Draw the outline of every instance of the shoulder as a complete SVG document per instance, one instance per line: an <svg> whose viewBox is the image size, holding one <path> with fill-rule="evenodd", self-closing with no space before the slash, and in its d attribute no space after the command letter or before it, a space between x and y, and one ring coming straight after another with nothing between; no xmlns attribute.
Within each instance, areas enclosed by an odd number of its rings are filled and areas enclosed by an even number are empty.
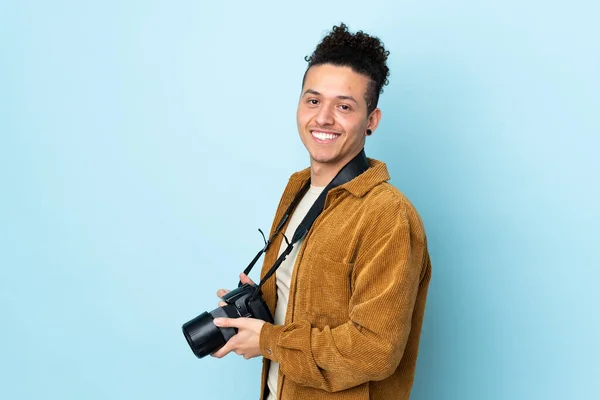
<svg viewBox="0 0 600 400"><path fill-rule="evenodd" d="M391 229L393 225L405 225L410 229L411 234L425 241L425 232L422 220L416 208L406 195L389 182L382 182L374 187L367 193L363 197L363 211L371 222L372 228L377 229L377 226L384 230Z"/></svg>

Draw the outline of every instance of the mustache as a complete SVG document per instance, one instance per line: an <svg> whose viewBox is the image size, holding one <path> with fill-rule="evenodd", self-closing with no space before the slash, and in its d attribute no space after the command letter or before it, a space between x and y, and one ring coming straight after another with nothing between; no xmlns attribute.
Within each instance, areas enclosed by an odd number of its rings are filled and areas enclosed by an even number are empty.
<svg viewBox="0 0 600 400"><path fill-rule="evenodd" d="M342 134L343 130L339 129L330 128L318 126L310 126L306 128L309 130L307 131L320 131L337 134L340 135Z"/></svg>

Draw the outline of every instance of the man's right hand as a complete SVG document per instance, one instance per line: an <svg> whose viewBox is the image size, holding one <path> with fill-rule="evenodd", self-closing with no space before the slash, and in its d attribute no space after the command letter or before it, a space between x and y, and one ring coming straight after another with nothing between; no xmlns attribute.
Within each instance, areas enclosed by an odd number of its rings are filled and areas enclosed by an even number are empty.
<svg viewBox="0 0 600 400"><path fill-rule="evenodd" d="M240 275L240 281L244 284L248 283L249 284L254 284L254 283L246 274L242 273ZM217 297L221 298L226 294L230 292L230 290L224 289L219 289L216 293ZM223 301L220 301L217 306L221 307L227 305L227 303Z"/></svg>

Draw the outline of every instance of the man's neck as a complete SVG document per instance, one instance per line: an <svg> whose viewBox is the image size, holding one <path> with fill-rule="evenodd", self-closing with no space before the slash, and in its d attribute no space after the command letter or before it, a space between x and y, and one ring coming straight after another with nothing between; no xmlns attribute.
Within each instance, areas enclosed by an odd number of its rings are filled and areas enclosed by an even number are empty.
<svg viewBox="0 0 600 400"><path fill-rule="evenodd" d="M334 164L314 162L316 161L311 160L311 166L310 170L311 174L311 185L319 187L323 187L329 184L333 179L339 172L350 160L343 160Z"/></svg>
<svg viewBox="0 0 600 400"><path fill-rule="evenodd" d="M317 164L316 166L313 162L311 165L311 185L319 187L323 187L330 183L337 174L342 167L335 167L324 165Z"/></svg>
<svg viewBox="0 0 600 400"><path fill-rule="evenodd" d="M358 155L362 149L355 154L333 163L324 163L318 162L311 158L310 161L311 185L320 187L328 185L344 167Z"/></svg>

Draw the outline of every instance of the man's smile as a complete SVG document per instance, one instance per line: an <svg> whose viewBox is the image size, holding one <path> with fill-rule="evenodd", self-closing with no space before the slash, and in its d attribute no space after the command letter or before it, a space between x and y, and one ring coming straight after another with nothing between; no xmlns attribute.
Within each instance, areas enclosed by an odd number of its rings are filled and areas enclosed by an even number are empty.
<svg viewBox="0 0 600 400"><path fill-rule="evenodd" d="M311 135L316 142L319 143L329 143L333 141L338 138L341 134L334 132L319 130L311 130Z"/></svg>

